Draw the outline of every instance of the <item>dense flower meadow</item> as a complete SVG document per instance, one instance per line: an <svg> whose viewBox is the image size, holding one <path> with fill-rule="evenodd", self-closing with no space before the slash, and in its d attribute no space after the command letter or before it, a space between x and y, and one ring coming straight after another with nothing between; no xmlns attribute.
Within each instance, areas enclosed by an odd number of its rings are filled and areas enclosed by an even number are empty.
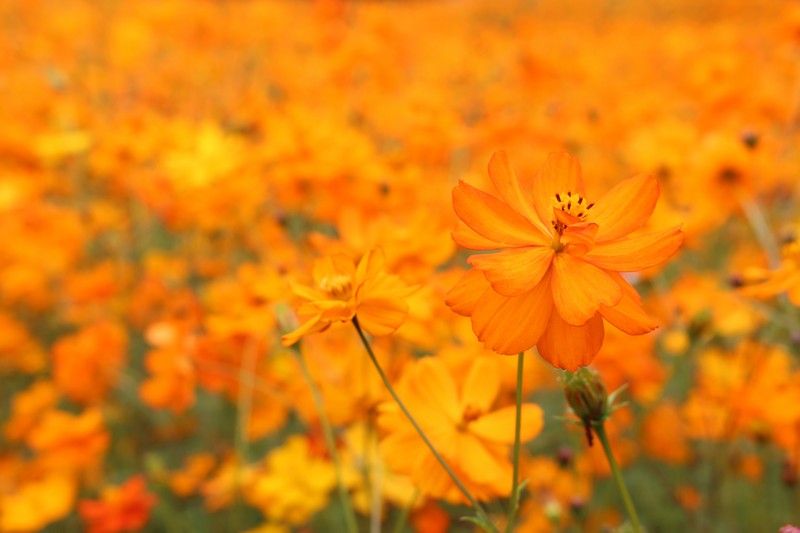
<svg viewBox="0 0 800 533"><path fill-rule="evenodd" d="M5 0L0 6L0 332L0 532L393 532L798 532L800 512L800 2L504 0L347 1L219 0Z"/></svg>

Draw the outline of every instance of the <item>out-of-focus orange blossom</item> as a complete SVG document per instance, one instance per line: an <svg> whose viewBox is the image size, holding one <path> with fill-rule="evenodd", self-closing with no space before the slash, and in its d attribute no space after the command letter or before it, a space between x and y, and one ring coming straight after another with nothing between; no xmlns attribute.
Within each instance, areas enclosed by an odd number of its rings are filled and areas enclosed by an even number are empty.
<svg viewBox="0 0 800 533"><path fill-rule="evenodd" d="M11 0L0 5L0 259L0 533L47 531L181 531L324 532L345 530L334 456L361 531L435 532L472 530L464 499L396 407L350 323L356 317L391 383L460 478L502 526L509 509L517 358L497 355L528 350L523 373L522 496L516 531L609 531L626 519L601 449L570 424L556 368L594 367L610 391L628 385L607 425L610 440L647 531L773 531L798 521L800 474L800 5L796 0L622 1L488 0L401 2L322 0L295 2ZM326 421L332 424L334 455L323 437Z"/></svg>

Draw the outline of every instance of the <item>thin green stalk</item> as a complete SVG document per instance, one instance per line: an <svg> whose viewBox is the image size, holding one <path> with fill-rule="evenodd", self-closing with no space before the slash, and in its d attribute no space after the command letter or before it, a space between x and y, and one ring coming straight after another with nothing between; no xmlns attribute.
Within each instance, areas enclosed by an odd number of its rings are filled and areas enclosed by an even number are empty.
<svg viewBox="0 0 800 533"><path fill-rule="evenodd" d="M520 435L521 431L522 386L523 377L524 355L524 351L519 353L517 369L516 402L515 439L513 453L513 478L511 496L511 501L506 528L506 533L510 533L513 531L519 504L520 491L519 478Z"/></svg>
<svg viewBox="0 0 800 533"><path fill-rule="evenodd" d="M628 515L631 521L632 527L636 533L642 533L641 525L631 498L619 468L613 455L603 422L602 421L593 425L596 434L602 445L612 471L613 476L620 492Z"/></svg>
<svg viewBox="0 0 800 533"><path fill-rule="evenodd" d="M407 521L411 511L416 501L420 494L416 488L412 496L409 500L403 507L398 515L393 527L392 530L393 533L403 533Z"/></svg>
<svg viewBox="0 0 800 533"><path fill-rule="evenodd" d="M770 268L775 269L780 266L780 250L769 224L758 202L751 198L741 198L740 203L747 220L765 254L766 254Z"/></svg>
<svg viewBox="0 0 800 533"><path fill-rule="evenodd" d="M371 423L366 430L369 436L369 447L365 449L365 457L369 457L368 462L368 468L371 475L369 484L370 504L370 533L380 533L381 527L382 504L383 466L378 457L377 442L377 436L373 430Z"/></svg>
<svg viewBox="0 0 800 533"><path fill-rule="evenodd" d="M337 450L331 425L325 413L321 394L313 380L303 355L297 349L296 355L300 364L303 375L310 388L322 429L324 438L334 466L337 483L338 494L342 505L345 518L346 526L348 533L358 533L355 513L346 489L344 483L341 461Z"/></svg>
<svg viewBox="0 0 800 533"><path fill-rule="evenodd" d="M244 348L241 365L239 369L239 389L238 393L234 444L238 461L245 464L249 461L248 427L252 411L254 384L252 378L257 361L258 350L256 339L251 337ZM244 506L241 490L237 490L234 508L231 516L233 529L241 529ZM242 469L237 465L235 472L235 482L237 487L241 486Z"/></svg>
<svg viewBox="0 0 800 533"><path fill-rule="evenodd" d="M404 414L428 447L434 456L475 510L480 520L489 528L492 533L499 533L496 527L491 521L483 508L471 494L447 464L444 459L435 448L419 425L413 417L397 394L383 370L374 353L355 315L352 321L365 347L372 362L379 374L384 384Z"/></svg>

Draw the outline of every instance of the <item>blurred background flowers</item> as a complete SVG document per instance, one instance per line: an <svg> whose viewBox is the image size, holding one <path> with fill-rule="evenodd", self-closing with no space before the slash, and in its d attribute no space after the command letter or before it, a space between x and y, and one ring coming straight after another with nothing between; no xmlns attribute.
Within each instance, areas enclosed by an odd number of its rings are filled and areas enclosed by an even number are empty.
<svg viewBox="0 0 800 533"><path fill-rule="evenodd" d="M345 257L355 265L375 246L383 250L385 268L414 291L406 297L407 316L393 335L374 339L375 352L387 374L435 428L437 408L456 403L466 419L501 412L514 403L515 360L484 350L465 319L445 306L445 295L465 273L467 251L457 249L449 234L458 227L450 192L460 179L485 191L492 186L486 169L492 152L506 150L519 176L533 176L549 152L566 150L580 159L587 191L593 199L634 174L649 173L661 187L659 204L643 232L683 224L685 248L667 264L629 276L661 328L636 338L609 327L593 365L611 390L627 382L629 406L616 412L606 428L649 531L770 532L800 520L800 317L797 306L800 223L800 2L473 0L460 1L8 0L0 3L0 436L0 531L258 531L343 531L345 509L335 496L337 477L320 418L332 423L343 481L361 531L470 531L460 497L412 462L428 456L386 406L389 399L352 327L332 327L285 348L280 338L303 324L290 284L313 285L312 264L321 256ZM528 356L523 384L526 401L540 405L521 457L524 492L518 531L608 531L625 519L600 449L587 447L582 431L556 419L567 411L554 369ZM510 491L507 438L498 443L474 438L491 462L480 470L473 455L453 452L493 513L501 516ZM474 386L478 367L488 389Z"/></svg>

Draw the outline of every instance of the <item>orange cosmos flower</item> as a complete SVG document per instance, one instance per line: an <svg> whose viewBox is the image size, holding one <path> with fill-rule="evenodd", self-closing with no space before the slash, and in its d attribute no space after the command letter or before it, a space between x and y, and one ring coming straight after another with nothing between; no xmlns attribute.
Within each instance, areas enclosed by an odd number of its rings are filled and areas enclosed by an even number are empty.
<svg viewBox="0 0 800 533"><path fill-rule="evenodd" d="M554 366L570 370L589 364L601 346L604 332L603 318L627 334L644 334L658 325L643 309L638 294L619 272L638 271L655 266L675 253L684 240L680 227L630 237L630 233L644 225L654 208L660 192L656 180L648 175L635 176L622 182L596 201L586 197L579 161L566 153L552 153L534 178L521 179L516 176L504 151L498 151L490 159L489 175L500 196L492 196L461 181L453 191L453 203L456 214L464 223L452 234L456 244L474 250L500 250L496 253L469 256L468 261L473 267L448 294L447 302L456 313L471 317L473 330L486 347L503 354L514 354L535 346L543 357Z"/></svg>
<svg viewBox="0 0 800 533"><path fill-rule="evenodd" d="M110 486L103 489L100 500L82 500L78 507L78 512L85 522L89 533L116 533L138 531L149 521L151 509L156 505L156 497L147 491L146 483L142 475L138 475L130 479L120 486Z"/></svg>
<svg viewBox="0 0 800 533"><path fill-rule="evenodd" d="M513 474L508 452L514 440L516 406L500 406L498 401L501 391L501 370L494 359L482 357L474 360L463 381L459 381L442 360L426 356L409 367L399 387L407 407L418 416L417 421L435 447L468 490L479 500L508 496ZM456 502L463 500L463 496L394 402L381 405L378 423L387 435L379 445L388 466L396 472L410 476L418 490L424 495ZM521 413L521 442L527 441L539 434L543 426L543 415L540 407L532 403L523 403Z"/></svg>
<svg viewBox="0 0 800 533"><path fill-rule="evenodd" d="M356 265L352 259L344 255L327 256L317 259L313 266L313 277L316 287L308 287L290 282L293 292L306 301L298 308L298 314L307 319L300 327L282 337L283 346L292 346L304 335L327 329L333 322L348 322L358 313L359 324L372 335L387 335L395 331L402 323L408 312L408 304L403 300L415 290L407 286L397 277L386 272L384 268L385 260L381 249L372 249Z"/></svg>

